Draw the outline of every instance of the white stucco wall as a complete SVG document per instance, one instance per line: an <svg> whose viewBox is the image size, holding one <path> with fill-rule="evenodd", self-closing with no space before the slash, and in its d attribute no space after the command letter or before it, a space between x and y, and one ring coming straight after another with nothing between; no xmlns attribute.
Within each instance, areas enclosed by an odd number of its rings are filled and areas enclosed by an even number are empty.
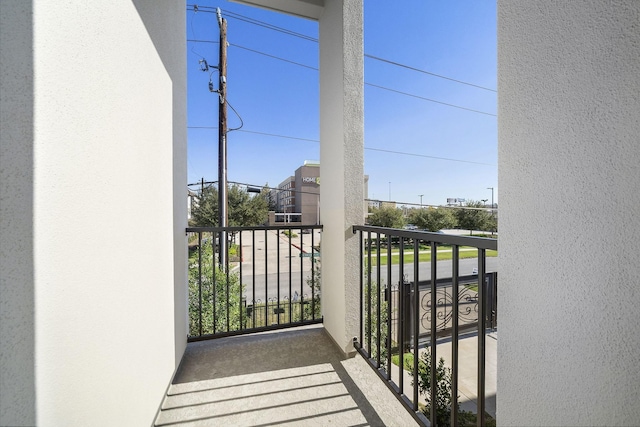
<svg viewBox="0 0 640 427"><path fill-rule="evenodd" d="M498 9L499 107L500 267L497 418L500 425L637 425L640 420L640 324L637 317L640 304L640 69L640 4L637 0L540 2L500 0Z"/></svg>
<svg viewBox="0 0 640 427"><path fill-rule="evenodd" d="M19 190L32 200L32 213L21 219L16 211L2 217L3 247L19 245L21 236L32 241L32 259L24 262L13 286L33 289L32 324L20 328L25 340L34 339L35 415L38 426L150 425L186 344L186 282L185 247L186 205L183 200L186 182L185 5L171 0L108 1L104 2L34 2L32 15L16 36L27 40L33 35L33 64L24 64L24 82L11 82L16 99L2 97L3 114L17 103L31 104L33 119L11 125L17 130L8 138L11 162L14 158L23 162L23 170L14 170L8 185L27 182L29 187L6 188L3 178L3 208L6 190L10 203L20 198ZM2 4L3 20L21 19L19 7ZM10 45L10 56L24 57L17 44ZM3 292L3 307L19 297ZM5 231L16 224L17 229L4 240ZM2 384L2 394L11 393L11 385ZM33 154L18 152L23 143ZM5 138L3 130L3 163Z"/></svg>

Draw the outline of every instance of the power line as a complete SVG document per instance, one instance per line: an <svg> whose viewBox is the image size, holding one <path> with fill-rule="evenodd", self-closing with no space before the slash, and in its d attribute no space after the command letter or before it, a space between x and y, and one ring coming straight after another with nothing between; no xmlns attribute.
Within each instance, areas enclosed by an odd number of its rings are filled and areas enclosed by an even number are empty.
<svg viewBox="0 0 640 427"><path fill-rule="evenodd" d="M219 44L219 41L208 40L198 39L187 39L187 42L200 43ZM199 56L201 56L200 54Z"/></svg>
<svg viewBox="0 0 640 427"><path fill-rule="evenodd" d="M457 162L474 164L490 166L495 166L494 164L458 159L440 157L421 154L415 153L411 153L384 149L369 147L364 147L365 150L384 152L393 154L404 155L408 156L421 157L433 159L440 160L452 161Z"/></svg>
<svg viewBox="0 0 640 427"><path fill-rule="evenodd" d="M273 187L266 185L261 185L232 181L227 181L228 184L232 184L240 186L251 187L259 187L263 189L274 190L285 192L296 192L302 194L310 194L314 195L319 196L320 194L316 192L306 191L293 188L282 189L278 187ZM187 187L207 185L207 189L211 187L212 184L218 184L218 181L202 181L204 182L199 182L188 184L187 183Z"/></svg>
<svg viewBox="0 0 640 427"><path fill-rule="evenodd" d="M230 43L230 47L231 46L248 51L268 57L289 63L303 67L318 71L318 68L290 60L269 54L256 50L245 47L234 43Z"/></svg>
<svg viewBox="0 0 640 427"><path fill-rule="evenodd" d="M225 16L269 29L316 43L320 42L317 38L280 27L243 15L232 12L224 12ZM497 92L497 90L472 83L438 74L397 62L365 53L364 56L372 59L428 75L484 90L493 92ZM211 7L200 6L200 8L205 8L215 9ZM203 12L213 13L215 12L205 10ZM188 5L188 7L193 7L193 5Z"/></svg>
<svg viewBox="0 0 640 427"><path fill-rule="evenodd" d="M317 43L319 39L281 27L240 14L229 11L223 11L223 15L226 17L242 21L289 35L294 36L309 41ZM207 6L187 5L187 9L196 12L211 13L215 13L216 7Z"/></svg>
<svg viewBox="0 0 640 427"><path fill-rule="evenodd" d="M369 199L365 198L364 201L367 202L392 203L396 205L405 206L430 207L443 209L474 210L485 211L491 209L484 207L474 207L453 205L449 206L429 204L418 204L413 202L391 201L376 199ZM310 194L320 196L320 193L301 190L294 188L283 189L266 185L251 184L247 183L232 181L228 181L228 184L232 184L240 186L251 187L258 187L263 189L274 190L284 192L295 192L301 194ZM195 183L187 184L187 187L200 186L206 185L205 189L209 189L214 184L218 185L218 181L203 181ZM497 206L493 210L498 211Z"/></svg>
<svg viewBox="0 0 640 427"><path fill-rule="evenodd" d="M378 85L370 83L365 82L365 86L366 85L373 87L404 95L431 102L451 107L481 114L496 117L498 115L490 113L461 106L453 104L443 102L413 94L401 91Z"/></svg>
<svg viewBox="0 0 640 427"><path fill-rule="evenodd" d="M262 135L281 138L288 139L304 141L311 142L320 142L319 140L313 139L304 138L288 136L276 134L262 132L245 130L241 130L241 132L243 132Z"/></svg>
<svg viewBox="0 0 640 427"><path fill-rule="evenodd" d="M493 92L497 92L497 90L486 87L467 82L460 80L437 74L420 69L410 66L386 59L371 55L365 53L364 56L375 60L387 63L393 65L411 70L425 74L444 79L485 90Z"/></svg>
<svg viewBox="0 0 640 427"><path fill-rule="evenodd" d="M228 132L235 131L240 131L243 126L244 126L244 122L242 118L235 108L234 108L228 100L226 100L227 105L231 108L239 119L240 121L240 126L239 126L235 128L228 129Z"/></svg>
<svg viewBox="0 0 640 427"><path fill-rule="evenodd" d="M225 15L230 18L235 19L259 26L276 31L299 38L316 43L318 43L319 39L309 36L281 27L280 27L242 15L231 12L225 12Z"/></svg>
<svg viewBox="0 0 640 427"><path fill-rule="evenodd" d="M365 145L364 150L383 152L393 154L427 158L437 160L441 160L489 166L497 166L489 163L478 162L460 159L449 158L427 155L418 153L414 153L383 149L372 147L366 147ZM320 141L316 139L303 138L277 134L254 131L246 130L242 129L240 132L263 135L273 137L319 143ZM189 129L217 129L217 127L209 126L188 126Z"/></svg>
<svg viewBox="0 0 640 427"><path fill-rule="evenodd" d="M487 211L491 208L479 207L475 207L452 205L444 205L424 204L420 204L413 202L390 201L375 199L364 199L364 201L369 202L378 202L382 204L387 203L392 203L396 205L406 206L429 207L444 209L470 210ZM499 210L496 206L495 211Z"/></svg>
<svg viewBox="0 0 640 427"><path fill-rule="evenodd" d="M401 91L383 86L365 82L365 84L370 86L411 97L451 107L494 117L496 117L496 114L494 114L457 105L424 97L406 92ZM286 59L284 58L269 54L239 45L230 43L231 46L246 50L258 54L289 63L317 71L318 68ZM199 40L191 40L195 42Z"/></svg>
<svg viewBox="0 0 640 427"><path fill-rule="evenodd" d="M316 139L303 138L284 135L247 130L243 129L237 130L240 132L268 136L281 138L286 139L298 140L302 141L311 142L315 142L319 143L320 141ZM207 129L214 130L219 128L214 126L187 126L188 129Z"/></svg>

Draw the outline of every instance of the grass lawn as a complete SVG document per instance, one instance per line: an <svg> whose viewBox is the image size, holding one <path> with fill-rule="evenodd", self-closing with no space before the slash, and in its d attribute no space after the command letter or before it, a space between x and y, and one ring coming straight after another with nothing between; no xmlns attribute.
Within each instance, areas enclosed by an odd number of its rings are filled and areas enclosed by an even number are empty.
<svg viewBox="0 0 640 427"><path fill-rule="evenodd" d="M459 259L470 258L477 258L477 249L471 248L471 250L460 250L459 255ZM452 260L452 254L451 250L443 250L437 252L437 260ZM404 259L404 264L411 263L414 261L414 255L413 251L409 252L405 250ZM419 253L419 262L427 262L431 261L431 254L430 251L426 253ZM396 265L399 264L400 255L397 253L392 255L392 265ZM486 250L486 257L496 257L499 252L492 250ZM381 258L386 258L386 254L381 254ZM375 258L374 253L371 258Z"/></svg>

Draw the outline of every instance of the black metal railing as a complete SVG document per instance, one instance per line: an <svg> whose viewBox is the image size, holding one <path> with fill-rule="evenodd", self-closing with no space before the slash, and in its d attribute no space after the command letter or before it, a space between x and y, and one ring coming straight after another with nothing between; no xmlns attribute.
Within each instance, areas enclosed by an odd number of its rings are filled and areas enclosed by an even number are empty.
<svg viewBox="0 0 640 427"><path fill-rule="evenodd" d="M487 272L487 256L497 256L497 239L450 235L366 226L353 226L353 232L359 234L361 261L360 298L360 333L354 340L354 346L419 422L424 425L466 425L470 422L479 426L485 426L488 418L485 412L486 336L488 330L497 328L497 271ZM459 341L462 332L477 334L477 384L476 413L461 411L458 403L459 365ZM439 357L437 346L444 341L451 342L451 361L449 369ZM405 372L411 379L408 388L405 383Z"/></svg>
<svg viewBox="0 0 640 427"><path fill-rule="evenodd" d="M285 226L235 227L187 227L189 255L188 277L189 285L189 341L256 332L322 322L320 275L320 239L322 226Z"/></svg>

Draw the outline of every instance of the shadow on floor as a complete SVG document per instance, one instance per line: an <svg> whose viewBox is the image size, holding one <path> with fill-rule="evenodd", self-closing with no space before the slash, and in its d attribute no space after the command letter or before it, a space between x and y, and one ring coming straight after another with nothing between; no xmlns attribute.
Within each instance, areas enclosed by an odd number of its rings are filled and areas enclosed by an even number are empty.
<svg viewBox="0 0 640 427"><path fill-rule="evenodd" d="M369 389L368 382L360 377L375 373L369 369L353 368L353 364L359 362L347 358L335 345L322 326L311 327L198 342L189 344L156 420L155 426L179 425L184 426L227 425L259 426L274 425L292 425L381 426L390 424L387 412L384 408L385 422L371 403L371 397L364 394L362 388ZM410 416L401 407L402 416Z"/></svg>

